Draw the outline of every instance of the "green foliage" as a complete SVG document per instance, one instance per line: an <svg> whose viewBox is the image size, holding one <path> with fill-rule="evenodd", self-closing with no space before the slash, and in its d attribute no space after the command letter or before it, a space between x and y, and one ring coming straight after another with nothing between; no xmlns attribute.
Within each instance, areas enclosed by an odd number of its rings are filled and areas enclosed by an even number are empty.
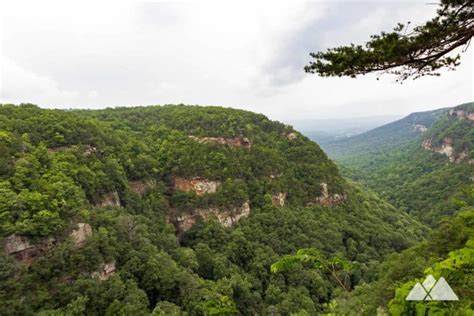
<svg viewBox="0 0 474 316"><path fill-rule="evenodd" d="M356 286L351 295L341 296L337 299L337 306L335 310L340 313L350 315L373 315L381 311L389 312L394 315L471 315L474 311L472 299L474 284L473 272L474 264L474 203L468 200L466 204L454 218L445 218L432 233L426 242L421 243L400 253L389 256L385 262L378 266L374 281ZM438 301L428 302L405 301L406 297L416 282L422 282L429 273L437 279L443 276L459 297L459 301L453 302Z"/></svg>
<svg viewBox="0 0 474 316"><path fill-rule="evenodd" d="M54 310L44 310L38 313L38 316L79 316L83 315L86 309L86 305L88 301L88 297L79 296L79 297L70 303L65 307Z"/></svg>
<svg viewBox="0 0 474 316"><path fill-rule="evenodd" d="M416 113L411 115L406 118L371 131L342 141L324 146L332 156L339 160L343 171L346 175L368 186L385 199L395 206L415 216L426 223L433 224L444 215L453 215L459 208L457 200L466 198L465 190L471 183L471 177L469 159L473 159L472 146L474 142L474 134L473 122L466 119L460 119L450 114L446 108L432 112ZM439 147L447 136L453 140L454 152L458 154L462 153L466 155L463 160L458 163L450 163L446 155L424 149L421 145L423 140L432 139L432 148ZM474 103L468 103L453 108L454 111L474 112ZM413 132L413 126L427 121L429 129L421 134Z"/></svg>
<svg viewBox="0 0 474 316"><path fill-rule="evenodd" d="M390 253L403 250L422 238L427 231L425 227L360 186L341 177L337 168L317 145L287 126L250 112L215 107L175 106L106 109L99 111L68 111L44 110L32 105L0 105L0 147L6 151L0 153L0 241L2 245L11 234L27 237L32 246L38 246L37 253L30 251L31 258L21 261L21 256L0 252L0 315L52 315L75 314L100 315L255 315L269 313L312 315L323 312L323 305L342 295L332 273L343 279L348 289L374 278L368 267L380 262ZM192 228L176 237L175 229L169 222L170 215L191 214L197 209L214 208L226 211L249 201L251 216L242 219L232 228L223 227L216 219L199 219ZM286 273L271 274L270 266L280 258L303 248L317 248L329 269L306 269L296 266ZM182 192L173 187L174 177L215 179L221 183L216 192L199 195L192 192ZM345 193L348 199L339 205L325 207L317 204L322 182L327 183L330 194ZM249 139L251 147L203 143L188 136ZM93 233L79 246L68 236L78 223L90 223ZM272 205L272 195L287 192L285 207ZM326 259L335 257L358 262L350 271L343 271L345 261ZM115 271L105 276L103 268L115 265ZM52 245L42 248L44 240L50 240ZM288 139L288 133L295 133L296 139Z"/></svg>
<svg viewBox="0 0 474 316"><path fill-rule="evenodd" d="M331 158L344 163L344 165L350 165L357 159L363 159L368 156L384 156L386 152L402 146L412 141L420 138L420 131L413 128L419 124L429 129L442 115L445 115L448 110L447 108L430 111L413 113L404 118L396 121L373 129L361 134L338 140L327 142L321 142L320 144L324 150Z"/></svg>
<svg viewBox="0 0 474 316"><path fill-rule="evenodd" d="M448 257L444 261L437 262L425 270L426 275L431 274L437 279L443 276L453 289L455 293L458 293L459 301L453 302L436 301L427 303L413 302L406 301L405 299L415 282L411 281L401 285L396 290L395 298L390 301L389 308L391 314L398 315L422 311L426 314L432 313L442 315L458 315L474 313L474 306L472 302L472 298L474 285L474 277L472 272L474 267L474 235L473 233L470 240L466 243L466 247L458 249L448 253ZM474 214L472 209L469 215L473 218ZM418 279L419 283L424 281Z"/></svg>
<svg viewBox="0 0 474 316"><path fill-rule="evenodd" d="M397 75L401 81L411 77L416 78L427 75L439 75L438 71L442 68L454 69L459 63L460 55L450 56L449 54L458 47L468 44L473 35L474 14L472 10L472 0L441 0L437 12L437 16L420 26L416 26L412 30L408 30L410 22L406 26L400 23L389 33L383 32L379 35L372 35L370 40L363 46L353 44L329 49L325 52L312 53L310 54L315 60L305 67L305 72L316 73L322 76L348 76L353 77L373 72L391 73Z"/></svg>
<svg viewBox="0 0 474 316"><path fill-rule="evenodd" d="M337 273L337 270L341 270L348 273L351 269L351 264L346 260L337 256L327 259L321 256L318 250L309 248L311 249L301 249L294 255L284 257L271 265L271 272L276 273L286 271L297 264L309 264L312 268L325 270L331 274L341 288L347 292L348 290L344 282Z"/></svg>

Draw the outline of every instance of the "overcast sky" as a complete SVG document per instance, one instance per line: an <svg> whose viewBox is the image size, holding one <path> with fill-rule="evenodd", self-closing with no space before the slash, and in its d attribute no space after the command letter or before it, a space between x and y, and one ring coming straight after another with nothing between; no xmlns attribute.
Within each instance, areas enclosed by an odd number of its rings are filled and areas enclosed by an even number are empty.
<svg viewBox="0 0 474 316"><path fill-rule="evenodd" d="M0 102L7 103L29 102L52 108L101 108L109 106L126 106L177 103L227 106L260 112L279 120L342 118L401 114L459 104L473 100L473 53L471 48L462 56L462 64L456 71L433 77L397 84L394 77L385 75L378 81L371 75L356 79L344 78L322 78L304 73L303 66L310 61L309 53L338 45L364 42L372 34L390 30L399 22L411 21L413 26L435 15L436 6L427 4L435 1L422 0L396 1L273 1L189 1L185 2L59 1L5 1L1 2L1 61Z"/></svg>

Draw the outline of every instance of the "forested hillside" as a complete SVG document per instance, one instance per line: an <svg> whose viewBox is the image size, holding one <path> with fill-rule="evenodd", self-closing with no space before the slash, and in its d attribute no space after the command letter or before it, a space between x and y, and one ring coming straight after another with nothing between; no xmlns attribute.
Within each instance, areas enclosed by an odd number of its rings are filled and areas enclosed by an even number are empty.
<svg viewBox="0 0 474 316"><path fill-rule="evenodd" d="M455 199L464 198L462 191L472 183L474 175L474 103L467 103L451 109L443 109L431 112L413 114L404 119L371 131L344 141L353 143L345 150L345 143L338 144L336 149L327 149L337 157L344 174L366 185L395 206L417 217L426 223L433 224L444 215L453 215L458 209ZM415 116L418 121L412 121ZM426 129L420 127L422 124Z"/></svg>
<svg viewBox="0 0 474 316"><path fill-rule="evenodd" d="M383 154L388 150L398 147L411 141L419 137L421 133L431 126L442 114L448 110L447 108L432 111L413 113L404 118L388 124L379 127L358 135L330 142L323 142L321 145L325 152L329 154L332 159L340 160L351 159L358 156L376 155Z"/></svg>
<svg viewBox="0 0 474 316"><path fill-rule="evenodd" d="M473 160L474 156L474 102L452 108L413 114L403 119L360 135L333 144L326 149L337 159L344 173L371 188L394 205L434 227L426 240L400 253L393 254L375 268L373 279L369 282L358 284L350 294L345 293L335 298L328 309L336 314L349 315L443 315L472 315L474 311L472 300L474 284L474 216ZM459 297L460 301L452 302L437 301L429 302L406 301L406 297L416 283L424 280L427 275L432 275L437 279L444 277Z"/></svg>
<svg viewBox="0 0 474 316"><path fill-rule="evenodd" d="M352 269L336 273L350 291L358 284L375 279L374 268L389 254L403 250L425 237L428 230L405 213L398 210L369 191L342 177L337 168L317 145L290 127L254 113L217 107L179 106L160 106L83 111L44 110L30 104L0 105L0 242L4 246L0 256L0 315L218 315L293 314L312 315L327 311L330 301L343 295L327 271L300 267L281 274L271 274L270 265L283 256L302 248L316 248L325 257L338 257L351 263Z"/></svg>
<svg viewBox="0 0 474 316"><path fill-rule="evenodd" d="M473 293L474 283L474 185L465 190L465 199L456 201L460 210L455 216L444 218L437 226L425 241L400 253L390 255L387 260L376 268L375 276L372 282L358 285L350 295L343 295L332 303L334 313L345 315L375 315L388 313L392 315L474 315L474 309ZM427 275L433 275L437 280L441 277L445 278L455 294L459 297L459 301L407 301L406 297L417 282L423 282Z"/></svg>

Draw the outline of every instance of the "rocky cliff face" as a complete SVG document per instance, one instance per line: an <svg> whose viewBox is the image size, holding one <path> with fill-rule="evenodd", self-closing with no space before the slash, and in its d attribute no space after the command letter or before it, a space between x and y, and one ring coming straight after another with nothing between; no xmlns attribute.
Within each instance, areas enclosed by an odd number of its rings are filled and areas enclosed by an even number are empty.
<svg viewBox="0 0 474 316"><path fill-rule="evenodd" d="M209 180L197 177L195 178L189 179L178 177L174 177L174 189L187 192L195 192L198 196L202 196L202 195L216 192L218 187L221 185L221 181Z"/></svg>
<svg viewBox="0 0 474 316"><path fill-rule="evenodd" d="M326 183L322 183L320 184L321 190L321 194L316 200L318 204L325 206L333 206L338 205L344 202L345 201L347 197L345 193L337 194L329 194L328 189L328 187Z"/></svg>
<svg viewBox="0 0 474 316"><path fill-rule="evenodd" d="M252 144L250 140L248 138L244 137L235 137L231 138L217 137L199 137L191 135L189 137L195 141L200 142L198 143L210 144L225 145L233 147L236 147L251 148Z"/></svg>
<svg viewBox="0 0 474 316"><path fill-rule="evenodd" d="M92 229L90 225L86 223L77 223L77 228L72 231L69 235L75 245L75 246L79 247L83 246L87 239L92 236Z"/></svg>
<svg viewBox="0 0 474 316"><path fill-rule="evenodd" d="M119 192L113 191L115 192L110 192L106 194L103 195L98 205L96 206L107 207L120 207L121 205L120 199L118 193Z"/></svg>
<svg viewBox="0 0 474 316"><path fill-rule="evenodd" d="M217 219L224 227L231 227L237 223L241 218L248 217L250 213L250 207L248 202L246 202L241 206L228 209L218 208L214 208L196 209L191 212L178 215L173 212L168 218L168 223L172 224L175 226L178 233L186 231L190 229L197 221L200 216L205 220L213 218Z"/></svg>
<svg viewBox="0 0 474 316"><path fill-rule="evenodd" d="M467 120L474 121L474 112L469 113L463 110L456 110L452 109L448 112L449 116L462 120L467 119Z"/></svg>
<svg viewBox="0 0 474 316"><path fill-rule="evenodd" d="M422 142L422 148L430 151L439 153L447 156L450 163L460 163L468 157L468 153L467 149L459 153L455 152L453 145L454 140L450 137L445 137L441 146L437 147L434 147L432 138L426 139Z"/></svg>
<svg viewBox="0 0 474 316"><path fill-rule="evenodd" d="M53 237L45 238L35 243L34 243L27 237L13 234L6 238L4 244L4 249L6 254L14 257L17 261L29 264L36 258L54 248L58 240ZM76 247L82 247L88 238L92 236L92 229L90 225L86 223L78 223L75 228L66 236L71 239L73 243Z"/></svg>
<svg viewBox="0 0 474 316"><path fill-rule="evenodd" d="M17 260L21 262L29 264L37 257L43 253L54 247L56 241L53 237L42 240L34 245L26 236L20 236L13 234L6 238L4 246L5 252L8 255L13 256Z"/></svg>

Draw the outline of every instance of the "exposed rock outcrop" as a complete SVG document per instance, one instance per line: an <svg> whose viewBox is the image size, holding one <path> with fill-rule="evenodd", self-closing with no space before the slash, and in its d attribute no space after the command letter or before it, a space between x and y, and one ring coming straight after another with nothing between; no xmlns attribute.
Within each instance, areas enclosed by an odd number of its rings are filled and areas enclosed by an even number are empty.
<svg viewBox="0 0 474 316"><path fill-rule="evenodd" d="M26 237L13 234L6 238L4 247L5 249L5 254L13 256L17 260L26 263L31 263L32 260L44 252L47 251L53 247L56 241L55 239L51 237L43 240L33 245L30 240Z"/></svg>
<svg viewBox="0 0 474 316"><path fill-rule="evenodd" d="M242 206L229 209L216 208L196 209L189 213L176 215L175 214L171 214L168 219L168 223L170 223L174 225L179 233L189 230L197 221L200 216L205 220L209 220L210 218L214 218L218 220L224 227L231 227L238 222L241 218L248 217L250 213L250 207L248 202L245 202Z"/></svg>
<svg viewBox="0 0 474 316"><path fill-rule="evenodd" d="M102 264L99 270L100 271L93 272L91 276L100 280L100 281L104 281L108 279L115 273L116 269L116 265L115 261L110 261L112 262Z"/></svg>
<svg viewBox="0 0 474 316"><path fill-rule="evenodd" d="M195 141L199 142L200 143L208 144L227 145L232 147L236 147L251 148L252 144L251 142L248 138L244 137L235 137L231 138L217 137L199 137L192 135L188 136Z"/></svg>
<svg viewBox="0 0 474 316"><path fill-rule="evenodd" d="M105 207L110 207L108 206L116 207L120 207L121 205L120 199L118 193L119 192L113 191L115 192L110 192L103 195L98 205L98 206Z"/></svg>
<svg viewBox="0 0 474 316"><path fill-rule="evenodd" d="M218 187L221 185L221 181L203 179L198 177L190 179L183 178L179 177L174 177L174 189L187 192L195 192L198 196L202 196L202 195L216 192Z"/></svg>
<svg viewBox="0 0 474 316"><path fill-rule="evenodd" d="M427 139L423 140L422 145L421 143L422 148L426 149L424 150L430 150L431 152L432 148L432 139L430 138L431 139Z"/></svg>
<svg viewBox="0 0 474 316"><path fill-rule="evenodd" d="M462 110L456 110L452 109L448 112L449 114L449 116L454 117L460 120L461 120L468 119L466 120L474 121L474 112L468 113Z"/></svg>
<svg viewBox="0 0 474 316"><path fill-rule="evenodd" d="M72 231L69 235L69 236L72 240L75 246L79 247L83 246L87 239L92 236L92 229L90 225L86 223L77 223L77 228Z"/></svg>
<svg viewBox="0 0 474 316"><path fill-rule="evenodd" d="M272 197L272 201L273 205L281 207L284 206L286 199L287 193L285 192L278 192L280 193L273 194Z"/></svg>
<svg viewBox="0 0 474 316"><path fill-rule="evenodd" d="M269 177L272 179L274 179L279 178L283 176L283 173L271 173Z"/></svg>
<svg viewBox="0 0 474 316"><path fill-rule="evenodd" d="M422 143L422 148L429 151L436 152L441 154L446 155L451 163L461 163L464 159L468 157L468 153L467 149L459 153L456 153L453 146L453 138L449 137L445 137L441 146L437 147L433 146L433 139L425 139Z"/></svg>
<svg viewBox="0 0 474 316"><path fill-rule="evenodd" d="M152 180L147 180L149 181L130 181L129 184L131 190L136 193L141 195L143 194L150 189L155 188L157 185L156 181Z"/></svg>
<svg viewBox="0 0 474 316"><path fill-rule="evenodd" d="M427 127L423 125L419 124L415 124L411 126L413 131L421 132L425 132L427 129Z"/></svg>
<svg viewBox="0 0 474 316"><path fill-rule="evenodd" d="M321 195L316 199L317 203L324 206L332 206L337 205L343 203L346 199L347 197L345 193L337 194L339 193L333 194L329 194L327 184L323 182L323 183L320 184L321 191Z"/></svg>
<svg viewBox="0 0 474 316"><path fill-rule="evenodd" d="M88 147L87 145L84 151L84 155L87 156L91 155L92 154L98 153L102 153L102 151L98 150L96 147L88 145Z"/></svg>
<svg viewBox="0 0 474 316"><path fill-rule="evenodd" d="M10 235L10 236L6 238L5 247L5 252L9 255L10 255L22 252L29 249L33 248L34 246L30 244L29 240L27 237L15 235Z"/></svg>
<svg viewBox="0 0 474 316"><path fill-rule="evenodd" d="M53 153L62 152L68 150L78 150L79 148L83 148L83 154L86 156L97 153L98 153L102 152L95 147L96 146L88 145L71 145L69 146L65 146L50 148L47 149L48 153Z"/></svg>
<svg viewBox="0 0 474 316"><path fill-rule="evenodd" d="M294 132L290 132L292 133L289 133L286 135L287 139L291 141L297 138L297 134Z"/></svg>

